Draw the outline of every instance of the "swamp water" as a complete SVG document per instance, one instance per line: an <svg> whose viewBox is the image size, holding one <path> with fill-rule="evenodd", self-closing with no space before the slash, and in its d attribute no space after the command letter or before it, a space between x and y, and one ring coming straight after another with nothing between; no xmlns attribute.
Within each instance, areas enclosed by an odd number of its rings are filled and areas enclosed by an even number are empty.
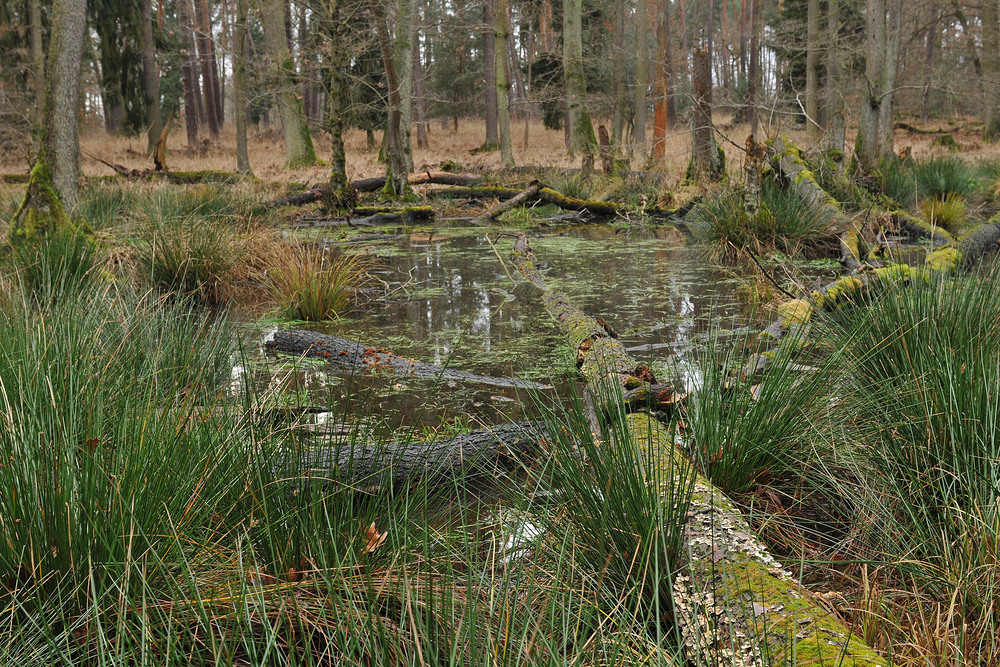
<svg viewBox="0 0 1000 667"><path fill-rule="evenodd" d="M483 375L508 376L561 386L574 365L574 353L541 302L540 292L520 277L508 258L516 233L502 228L438 227L431 230L381 229L379 234L321 235L315 240L364 250L377 259L376 275L388 297L377 299L353 312L344 322L328 325L304 324L286 325L334 334L418 360ZM715 324L730 325L739 311L734 281L704 259L672 227L641 229L611 225L585 225L531 231L528 238L551 286L567 293L579 309L608 321L636 359L650 363L663 379L678 377L677 364L690 359L692 347ZM564 390L520 392L471 383L440 382L394 376L343 378L325 370L321 363L291 363L291 358L267 355L272 383L277 378L284 392L294 396L298 404L329 407L331 421L360 420L380 430L433 429L448 421L470 427L527 418L538 403L551 405Z"/></svg>

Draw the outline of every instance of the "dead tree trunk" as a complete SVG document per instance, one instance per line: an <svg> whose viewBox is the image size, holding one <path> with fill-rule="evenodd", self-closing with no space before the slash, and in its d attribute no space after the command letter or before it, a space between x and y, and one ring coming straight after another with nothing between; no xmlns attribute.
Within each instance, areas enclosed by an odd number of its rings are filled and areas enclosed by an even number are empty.
<svg viewBox="0 0 1000 667"><path fill-rule="evenodd" d="M724 154L715 139L712 118L712 84L710 62L706 51L699 48L694 53L693 89L694 107L692 118L692 146L691 157L686 176L690 181L718 180L725 174Z"/></svg>

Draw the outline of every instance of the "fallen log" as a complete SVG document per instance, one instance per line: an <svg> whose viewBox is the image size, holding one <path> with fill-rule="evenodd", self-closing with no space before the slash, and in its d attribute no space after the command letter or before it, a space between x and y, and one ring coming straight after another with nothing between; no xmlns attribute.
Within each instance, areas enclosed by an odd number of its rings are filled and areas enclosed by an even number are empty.
<svg viewBox="0 0 1000 667"><path fill-rule="evenodd" d="M480 186L476 187L454 187L443 189L430 190L425 192L425 196L429 198L466 199L475 199L494 198L502 201L510 199L521 193L521 191L516 189L496 186Z"/></svg>
<svg viewBox="0 0 1000 667"><path fill-rule="evenodd" d="M503 378L479 375L424 363L410 358L398 356L382 348L367 347L355 341L335 336L304 330L278 330L264 344L267 349L294 355L324 359L335 369L348 374L361 374L377 372L386 372L407 377L428 378L484 384L505 388L524 389L547 389L552 387L540 383L510 378Z"/></svg>
<svg viewBox="0 0 1000 667"><path fill-rule="evenodd" d="M692 475L692 464L675 444L671 435L649 415L633 413L627 417L627 426L642 455L661 470L664 498L683 498L686 494L674 485L694 482L679 556L683 566L671 585L675 620L679 624L686 660L701 667L799 664L824 664L864 666L885 665L884 661L827 610L817 603L773 556L751 530L736 506L704 477ZM511 258L521 273L542 292L543 301L577 352L577 360L595 400L605 403L604 410L616 410L622 393L614 389L656 384L651 375L633 360L600 319L587 316L571 304L565 295L547 287L524 235L519 236Z"/></svg>
<svg viewBox="0 0 1000 667"><path fill-rule="evenodd" d="M893 129L900 130L913 134L926 135L930 135L951 134L959 131L961 127L957 126L953 128L936 130L921 128L905 122L897 122L893 124Z"/></svg>
<svg viewBox="0 0 1000 667"><path fill-rule="evenodd" d="M490 210L471 219L469 223L476 224L485 224L497 218L505 212L513 208L519 207L535 201L542 186L537 180L531 182L525 190L514 196Z"/></svg>
<svg viewBox="0 0 1000 667"><path fill-rule="evenodd" d="M409 174L408 180L411 185L430 184L461 186L473 184L479 181L479 177L468 175L445 172L434 172L426 171ZM299 206L304 205L322 200L333 192L333 188L328 185L321 185L310 189L305 192L274 200L261 204L265 207L272 208L283 206ZM369 178L350 181L350 187L357 192L376 192L385 186L386 179L384 176Z"/></svg>
<svg viewBox="0 0 1000 667"><path fill-rule="evenodd" d="M963 268L969 268L983 261L986 256L1000 247L1000 214L996 214L990 220L979 225L964 235L956 242L951 245L935 251L928 256L928 262L931 268L939 271L950 272Z"/></svg>
<svg viewBox="0 0 1000 667"><path fill-rule="evenodd" d="M542 187L539 191L539 198L543 201L553 204L565 210L578 211L585 211L594 215L609 217L618 215L625 208L618 204L599 200L582 200L562 194L548 187Z"/></svg>
<svg viewBox="0 0 1000 667"><path fill-rule="evenodd" d="M392 215L414 219L427 220L435 218L435 210L430 206L406 206L402 207L386 206L360 206L353 209L352 214L354 216L366 217L376 215Z"/></svg>
<svg viewBox="0 0 1000 667"><path fill-rule="evenodd" d="M367 488L389 485L398 486L419 480L444 481L454 480L468 474L494 474L503 469L510 469L543 452L549 440L547 423L540 421L526 421L488 427L452 438L423 443L398 442L387 444L371 444L348 441L332 446L305 448L288 456L279 467L288 475L326 481L331 479Z"/></svg>

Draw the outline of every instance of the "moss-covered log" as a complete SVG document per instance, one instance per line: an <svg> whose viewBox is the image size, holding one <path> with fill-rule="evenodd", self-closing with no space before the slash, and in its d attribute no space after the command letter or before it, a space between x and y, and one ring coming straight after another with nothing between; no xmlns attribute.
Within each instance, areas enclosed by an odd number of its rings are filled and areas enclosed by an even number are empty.
<svg viewBox="0 0 1000 667"><path fill-rule="evenodd" d="M964 268L969 268L979 263L988 255L1000 247L1000 213L988 221L977 226L963 235L954 243L932 253L927 260L933 270L949 272Z"/></svg>
<svg viewBox="0 0 1000 667"><path fill-rule="evenodd" d="M699 667L762 665L819 664L870 667L885 665L885 661L855 636L837 617L821 606L770 553L752 531L736 506L700 474L695 482L682 539L681 570L672 585L675 618L680 628L686 659ZM512 257L517 269L542 292L544 303L577 352L578 363L594 394L612 400L623 395L608 388L646 389L650 398L663 396L663 389L653 385L652 373L632 360L606 324L574 307L563 293L548 288L523 234L517 239ZM675 444L669 432L647 414L634 413L628 416L628 427L642 455L669 473L662 476L661 483L688 484L692 477L691 463ZM665 496L684 497L678 489L661 489Z"/></svg>
<svg viewBox="0 0 1000 667"><path fill-rule="evenodd" d="M537 180L531 182L526 189L514 196L501 203L497 206L473 218L470 222L474 224L486 224L497 218L505 212L511 209L529 204L537 200L539 192L542 186Z"/></svg>
<svg viewBox="0 0 1000 667"><path fill-rule="evenodd" d="M517 189L495 186L479 186L477 187L453 187L442 189L430 190L424 193L426 197L434 199L438 198L447 199L477 199L494 198L502 201L510 199L520 194L522 191Z"/></svg>
<svg viewBox="0 0 1000 667"><path fill-rule="evenodd" d="M599 216L616 216L624 207L616 203L598 200L585 200L574 198L558 192L548 187L542 187L539 191L539 198L543 201L553 204L565 210L578 211L584 211Z"/></svg>
<svg viewBox="0 0 1000 667"><path fill-rule="evenodd" d="M435 218L435 210L430 206L361 206L353 209L352 216L371 216L381 214L395 215L416 220L427 220Z"/></svg>

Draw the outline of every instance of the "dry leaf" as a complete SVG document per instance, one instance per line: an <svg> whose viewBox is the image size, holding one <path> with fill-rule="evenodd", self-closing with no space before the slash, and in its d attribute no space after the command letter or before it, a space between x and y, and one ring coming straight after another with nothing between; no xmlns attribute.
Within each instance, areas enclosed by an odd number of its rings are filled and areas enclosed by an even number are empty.
<svg viewBox="0 0 1000 667"><path fill-rule="evenodd" d="M387 537L387 532L378 533L375 522L372 522L368 527L365 534L366 542L362 550L362 554L372 552L384 543Z"/></svg>

